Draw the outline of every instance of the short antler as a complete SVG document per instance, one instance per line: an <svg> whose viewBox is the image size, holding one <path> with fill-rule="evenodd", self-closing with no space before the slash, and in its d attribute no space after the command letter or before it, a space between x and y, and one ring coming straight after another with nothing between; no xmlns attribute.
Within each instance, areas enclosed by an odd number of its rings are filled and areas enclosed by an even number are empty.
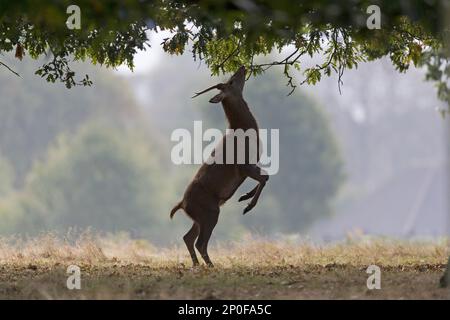
<svg viewBox="0 0 450 320"><path fill-rule="evenodd" d="M197 93L195 93L195 95L190 98L194 98L202 94L214 89L220 89L223 84L217 84L202 91Z"/></svg>

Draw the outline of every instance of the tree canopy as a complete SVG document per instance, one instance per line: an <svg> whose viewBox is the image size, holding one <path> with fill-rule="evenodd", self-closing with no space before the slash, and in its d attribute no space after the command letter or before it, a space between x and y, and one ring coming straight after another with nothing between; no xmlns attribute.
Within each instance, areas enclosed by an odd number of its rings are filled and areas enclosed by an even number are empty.
<svg viewBox="0 0 450 320"><path fill-rule="evenodd" d="M33 58L48 56L49 60L35 72L49 82L62 81L69 88L77 84L91 85L88 75L79 78L71 68L71 60L89 60L93 63L114 67L124 64L133 69L133 55L139 50L145 49L148 42L148 30L170 30L173 34L160 44L168 54L181 54L190 46L193 58L206 62L213 74L232 72L239 65L247 65L255 76L274 66L281 66L289 85L293 90L298 85L291 76L292 68L300 70L305 78L299 83L315 84L322 77L337 73L340 81L345 69L355 68L360 62L374 60L388 55L394 66L402 73L413 64L417 66L427 65L428 78L437 82L439 97L448 101L447 77L450 71L447 65L443 14L447 1L442 0L422 1L356 0L341 2L321 0L308 0L297 2L286 0L202 0L196 1L162 0L143 1L83 0L77 1L81 14L81 28L70 30L65 23L69 16L67 9L72 1L4 1L0 5L0 52L15 52L16 57L20 59L27 54ZM379 5L381 16L381 29L369 29L365 23L370 15L366 9L371 5ZM267 55L275 50L280 51L284 48L288 48L286 56L280 60L261 61L257 57ZM304 66L301 62L301 57L308 56L320 56L321 62L311 66Z"/></svg>

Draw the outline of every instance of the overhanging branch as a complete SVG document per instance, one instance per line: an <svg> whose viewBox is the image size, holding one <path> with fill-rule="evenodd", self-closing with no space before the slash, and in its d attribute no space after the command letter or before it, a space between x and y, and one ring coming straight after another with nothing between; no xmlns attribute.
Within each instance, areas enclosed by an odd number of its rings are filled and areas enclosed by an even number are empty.
<svg viewBox="0 0 450 320"><path fill-rule="evenodd" d="M12 73L19 77L21 76L15 71L7 65L1 61L0 60L0 65L4 66L6 68Z"/></svg>

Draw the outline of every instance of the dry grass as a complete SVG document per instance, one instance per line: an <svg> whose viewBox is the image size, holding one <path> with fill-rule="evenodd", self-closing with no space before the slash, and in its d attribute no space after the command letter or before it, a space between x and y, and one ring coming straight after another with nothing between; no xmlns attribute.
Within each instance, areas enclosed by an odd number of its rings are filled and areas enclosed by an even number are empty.
<svg viewBox="0 0 450 320"><path fill-rule="evenodd" d="M338 244L320 246L309 243L292 243L285 241L272 241L248 237L238 242L212 246L210 254L217 267L213 269L201 268L191 269L191 263L184 247L157 248L142 240L131 240L125 237L98 237L85 233L73 240L59 238L50 234L27 240L5 238L0 240L0 298L14 298L51 299L64 298L124 298L128 299L143 298L161 299L172 298L241 298L245 299L260 298L268 299L331 298L449 298L449 292L438 288L437 283L444 269L448 254L446 241L418 242L404 242L389 240L360 239ZM382 268L382 290L370 291L366 289L366 268L373 263ZM82 290L68 290L65 285L67 277L66 268L73 263L81 267L82 276Z"/></svg>

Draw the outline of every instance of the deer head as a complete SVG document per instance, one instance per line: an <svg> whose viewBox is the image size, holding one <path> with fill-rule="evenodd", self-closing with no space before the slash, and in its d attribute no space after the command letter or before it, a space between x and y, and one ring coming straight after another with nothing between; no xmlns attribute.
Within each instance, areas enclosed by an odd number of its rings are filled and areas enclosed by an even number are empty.
<svg viewBox="0 0 450 320"><path fill-rule="evenodd" d="M245 66L241 66L235 74L231 76L229 80L225 83L220 83L195 94L192 98L196 97L211 90L216 89L220 90L220 93L215 96L208 101L214 103L218 103L225 99L229 97L242 97L243 87L244 89L246 71Z"/></svg>

